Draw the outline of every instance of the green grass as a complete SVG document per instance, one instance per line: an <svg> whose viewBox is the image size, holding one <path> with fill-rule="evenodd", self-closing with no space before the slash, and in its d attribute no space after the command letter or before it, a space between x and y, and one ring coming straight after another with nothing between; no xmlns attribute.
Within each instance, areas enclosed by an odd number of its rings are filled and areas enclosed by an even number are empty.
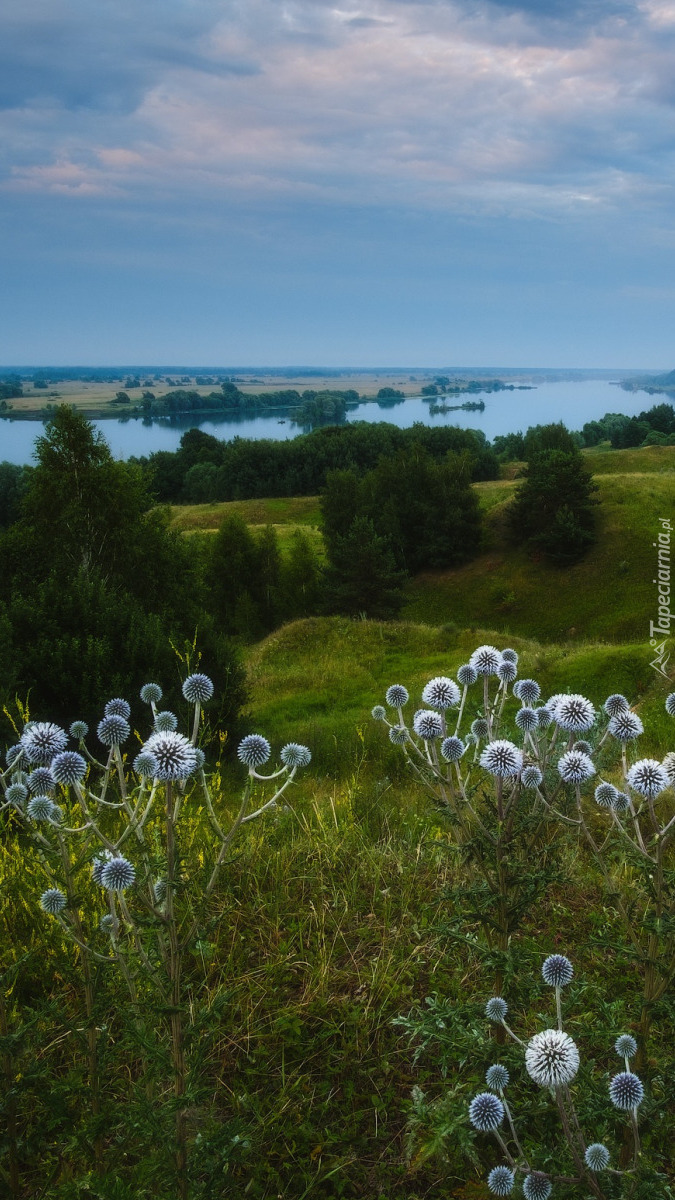
<svg viewBox="0 0 675 1200"><path fill-rule="evenodd" d="M612 451L608 443L603 443L596 447L582 451L587 458L587 465L594 475L624 473L675 473L675 446L654 446Z"/></svg>
<svg viewBox="0 0 675 1200"><path fill-rule="evenodd" d="M256 526L272 524L278 527L284 525L319 526L321 519L319 497L300 497L255 499L194 505L172 505L172 523L174 528L183 532L204 531L216 531L226 516L237 514L247 523Z"/></svg>

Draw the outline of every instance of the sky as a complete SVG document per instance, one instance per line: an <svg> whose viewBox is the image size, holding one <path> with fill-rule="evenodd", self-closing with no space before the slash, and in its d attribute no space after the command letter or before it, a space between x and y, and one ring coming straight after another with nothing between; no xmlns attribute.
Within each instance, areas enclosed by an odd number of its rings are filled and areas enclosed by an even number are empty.
<svg viewBox="0 0 675 1200"><path fill-rule="evenodd" d="M398 366L587 366L666 370L675 368L675 0L301 0L3 0L0 24L0 365L111 364Z"/></svg>

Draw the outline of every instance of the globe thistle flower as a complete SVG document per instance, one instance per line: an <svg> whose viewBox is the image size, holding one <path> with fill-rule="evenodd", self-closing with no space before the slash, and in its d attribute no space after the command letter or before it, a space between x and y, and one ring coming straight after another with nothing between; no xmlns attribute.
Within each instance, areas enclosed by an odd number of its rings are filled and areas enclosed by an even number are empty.
<svg viewBox="0 0 675 1200"><path fill-rule="evenodd" d="M573 975L573 967L571 962L566 956L558 954L554 954L547 957L544 962L542 968L542 975L546 984L553 987L562 987L566 986L571 982Z"/></svg>
<svg viewBox="0 0 675 1200"><path fill-rule="evenodd" d="M474 666L469 663L461 665L458 669L457 674L458 682L464 687L471 686L476 683L478 677L478 673Z"/></svg>
<svg viewBox="0 0 675 1200"><path fill-rule="evenodd" d="M135 869L129 861L122 857L113 857L105 865L101 873L101 882L103 887L110 891L125 891L134 884L136 875Z"/></svg>
<svg viewBox="0 0 675 1200"><path fill-rule="evenodd" d="M409 701L409 694L406 688L399 684L393 684L387 690L385 696L386 703L391 707L400 709Z"/></svg>
<svg viewBox="0 0 675 1200"><path fill-rule="evenodd" d="M157 732L173 732L177 729L178 723L178 718L174 713L168 710L164 710L157 713L154 720L154 730Z"/></svg>
<svg viewBox="0 0 675 1200"><path fill-rule="evenodd" d="M644 732L643 724L639 717L634 713L629 710L619 713L611 718L608 724L608 729L611 735L621 742L627 742L633 740Z"/></svg>
<svg viewBox="0 0 675 1200"><path fill-rule="evenodd" d="M122 716L116 713L112 713L104 717L99 723L97 729L97 735L102 744L110 748L118 746L130 736L131 730L128 721Z"/></svg>
<svg viewBox="0 0 675 1200"><path fill-rule="evenodd" d="M480 765L491 774L497 777L506 777L518 775L522 769L523 761L522 751L511 742L502 738L489 743L484 749L480 757Z"/></svg>
<svg viewBox="0 0 675 1200"><path fill-rule="evenodd" d="M83 741L86 737L89 731L89 728L85 721L78 720L74 720L68 729L70 734L76 741Z"/></svg>
<svg viewBox="0 0 675 1200"><path fill-rule="evenodd" d="M501 996L490 997L485 1006L485 1014L489 1020L495 1023L502 1023L508 1012L508 1006L505 1000Z"/></svg>
<svg viewBox="0 0 675 1200"><path fill-rule="evenodd" d="M455 682L447 677L439 676L429 681L425 686L422 692L422 698L423 702L441 710L445 710L459 704L461 697L461 693Z"/></svg>
<svg viewBox="0 0 675 1200"><path fill-rule="evenodd" d="M504 1106L501 1100L491 1092L483 1092L474 1097L469 1106L469 1118L473 1126L481 1132L491 1132L495 1130L502 1124L505 1114Z"/></svg>
<svg viewBox="0 0 675 1200"><path fill-rule="evenodd" d="M526 1176L523 1182L523 1194L526 1200L548 1200L552 1190L552 1185L548 1177L542 1173L538 1172L533 1172Z"/></svg>
<svg viewBox="0 0 675 1200"><path fill-rule="evenodd" d="M513 693L524 704L532 706L540 699L541 691L539 684L535 680L527 678L519 680L514 684Z"/></svg>
<svg viewBox="0 0 675 1200"><path fill-rule="evenodd" d="M99 923L99 927L102 932L110 933L114 927L114 921L113 916L109 913L102 915Z"/></svg>
<svg viewBox="0 0 675 1200"><path fill-rule="evenodd" d="M50 915L55 916L59 914L66 908L67 900L63 892L57 888L52 888L45 891L40 898L40 905L44 912Z"/></svg>
<svg viewBox="0 0 675 1200"><path fill-rule="evenodd" d="M667 773L657 760L645 758L633 764L627 774L627 782L638 793L648 798L654 798L669 786L670 781Z"/></svg>
<svg viewBox="0 0 675 1200"><path fill-rule="evenodd" d="M501 661L501 654L494 646L484 645L475 650L471 655L469 661L469 665L473 666L477 673L482 676L496 675L498 671Z"/></svg>
<svg viewBox="0 0 675 1200"><path fill-rule="evenodd" d="M20 758L24 752L24 748L20 743L11 746L6 750L5 758L7 766L11 768Z"/></svg>
<svg viewBox="0 0 675 1200"><path fill-rule="evenodd" d="M616 787L610 783L602 781L595 789L595 800L601 807L612 808L618 793Z"/></svg>
<svg viewBox="0 0 675 1200"><path fill-rule="evenodd" d="M670 693L667 697L665 701L665 708L668 715L675 717L675 693Z"/></svg>
<svg viewBox="0 0 675 1200"><path fill-rule="evenodd" d="M52 810L49 819L52 823L57 824L61 823L63 820L63 810L58 804L54 803L52 805Z"/></svg>
<svg viewBox="0 0 675 1200"><path fill-rule="evenodd" d="M185 779L196 770L196 757L194 748L189 740L177 732L154 732L142 747L142 751L151 754L156 761L155 777L163 782L168 782Z"/></svg>
<svg viewBox="0 0 675 1200"><path fill-rule="evenodd" d="M668 777L671 785L675 783L675 752L670 751L665 757L662 763L662 766Z"/></svg>
<svg viewBox="0 0 675 1200"><path fill-rule="evenodd" d="M407 742L409 735L407 729L397 726L389 728L389 738L392 744L400 746L405 744Z"/></svg>
<svg viewBox="0 0 675 1200"><path fill-rule="evenodd" d="M126 700L119 698L113 698L106 703L104 709L104 716L118 715L128 721L131 714L131 708L129 704Z"/></svg>
<svg viewBox="0 0 675 1200"><path fill-rule="evenodd" d="M156 757L151 753L143 749L136 757L133 764L134 769L137 774L144 778L155 778L157 774L158 764Z"/></svg>
<svg viewBox="0 0 675 1200"><path fill-rule="evenodd" d="M78 783L84 778L87 770L87 764L84 758L78 752L66 750L56 755L52 761L50 770L56 783L66 786Z"/></svg>
<svg viewBox="0 0 675 1200"><path fill-rule="evenodd" d="M470 746L477 745L480 739L476 737L474 733L470 732L465 735L464 743L466 749Z"/></svg>
<svg viewBox="0 0 675 1200"><path fill-rule="evenodd" d="M489 733L489 723L485 718L479 717L472 722L470 729L476 739L482 739L488 737Z"/></svg>
<svg viewBox="0 0 675 1200"><path fill-rule="evenodd" d="M521 781L524 787L528 789L536 789L541 785L543 778L541 770L535 765L529 765L525 767L521 773Z"/></svg>
<svg viewBox="0 0 675 1200"><path fill-rule="evenodd" d="M499 1165L490 1171L487 1180L487 1185L489 1189L494 1195L501 1196L507 1196L512 1192L515 1182L515 1176L513 1171L505 1165Z"/></svg>
<svg viewBox="0 0 675 1200"><path fill-rule="evenodd" d="M147 683L140 689L140 698L142 702L150 705L159 703L163 695L161 687L155 683Z"/></svg>
<svg viewBox="0 0 675 1200"><path fill-rule="evenodd" d="M381 705L375 705L371 711L371 715L374 719L378 721L382 721L386 720L386 712L385 708Z"/></svg>
<svg viewBox="0 0 675 1200"><path fill-rule="evenodd" d="M507 1068L500 1064L493 1064L488 1069L486 1073L486 1080L488 1087L501 1092L508 1084L510 1076Z"/></svg>
<svg viewBox="0 0 675 1200"><path fill-rule="evenodd" d="M532 708L528 706L522 706L515 715L515 722L518 728L523 732L532 732L538 727L538 720L536 711Z"/></svg>
<svg viewBox="0 0 675 1200"><path fill-rule="evenodd" d="M114 857L112 853L107 850L102 850L92 861L92 879L98 886L103 886L102 877L103 870Z"/></svg>
<svg viewBox="0 0 675 1200"><path fill-rule="evenodd" d="M546 706L542 706L536 710L537 716L538 727L542 729L547 729L553 721L553 716L551 711Z"/></svg>
<svg viewBox="0 0 675 1200"><path fill-rule="evenodd" d="M568 693L556 693L546 701L546 706L553 716L555 716L555 712L559 703L568 697Z"/></svg>
<svg viewBox="0 0 675 1200"><path fill-rule="evenodd" d="M55 779L49 767L38 767L28 774L26 781L26 785L30 793L34 795L43 794L53 791L55 784Z"/></svg>
<svg viewBox="0 0 675 1200"><path fill-rule="evenodd" d="M33 797L28 804L26 811L28 816L33 820L38 821L47 821L52 817L52 813L55 806L50 798L45 795L39 795Z"/></svg>
<svg viewBox="0 0 675 1200"><path fill-rule="evenodd" d="M502 660L517 665L519 660L519 656L517 652L510 648L508 648L501 651Z"/></svg>
<svg viewBox="0 0 675 1200"><path fill-rule="evenodd" d="M611 802L611 808L618 814L623 814L630 808L630 798L625 792L617 791Z"/></svg>
<svg viewBox="0 0 675 1200"><path fill-rule="evenodd" d="M579 784L592 777L595 773L595 768L588 755L576 750L569 750L558 760L558 772L565 783Z"/></svg>
<svg viewBox="0 0 675 1200"><path fill-rule="evenodd" d="M25 802L28 796L28 789L24 783L16 782L9 785L6 794L6 798L9 803L21 808Z"/></svg>
<svg viewBox="0 0 675 1200"><path fill-rule="evenodd" d="M502 683L506 685L513 682L517 677L517 666L511 662L507 661L502 661L498 668L497 673Z"/></svg>
<svg viewBox="0 0 675 1200"><path fill-rule="evenodd" d="M196 770L202 770L205 764L206 760L206 756L202 749L198 747L194 747L194 751L196 763Z"/></svg>
<svg viewBox="0 0 675 1200"><path fill-rule="evenodd" d="M269 742L261 735L257 734L250 734L240 742L237 753L239 760L244 764L250 767L255 767L260 766L267 762L271 753L271 747Z"/></svg>
<svg viewBox="0 0 675 1200"><path fill-rule="evenodd" d="M569 1035L558 1029L548 1029L533 1036L527 1046L525 1056L526 1069L533 1080L542 1087L553 1089L570 1083L578 1071L580 1060L578 1049Z"/></svg>
<svg viewBox="0 0 675 1200"><path fill-rule="evenodd" d="M576 750L580 751L590 756L593 752L593 748L591 744L587 741L583 740L575 741L572 748Z"/></svg>
<svg viewBox="0 0 675 1200"><path fill-rule="evenodd" d="M442 719L437 712L430 710L419 710L415 715L413 721L413 727L416 734L424 740L429 741L443 736L444 730Z"/></svg>
<svg viewBox="0 0 675 1200"><path fill-rule="evenodd" d="M31 722L24 730L21 736L20 743L28 761L32 763L48 766L55 755L65 748L67 741L67 735L62 728L51 722Z"/></svg>
<svg viewBox="0 0 675 1200"><path fill-rule="evenodd" d="M594 1172L600 1172L606 1168L610 1160L610 1154L608 1149L601 1143L593 1143L587 1147L584 1157L587 1167Z"/></svg>
<svg viewBox="0 0 675 1200"><path fill-rule="evenodd" d="M614 1076L610 1082L609 1087L610 1100L615 1107L622 1110L630 1110L635 1109L642 1103L644 1096L644 1089L641 1081L638 1076L628 1070Z"/></svg>
<svg viewBox="0 0 675 1200"><path fill-rule="evenodd" d="M630 708L628 700L621 694L616 693L609 696L605 701L603 707L606 714L611 718L623 712L627 712Z"/></svg>
<svg viewBox="0 0 675 1200"><path fill-rule="evenodd" d="M628 1059L632 1059L637 1053L637 1043L634 1037L628 1034L623 1034L618 1037L615 1042L615 1050L619 1056Z"/></svg>
<svg viewBox="0 0 675 1200"><path fill-rule="evenodd" d="M292 768L297 767L304 767L310 764L311 758L311 753L307 747L301 744L293 743L288 743L282 749L280 753L280 758L284 765Z"/></svg>
<svg viewBox="0 0 675 1200"><path fill-rule="evenodd" d="M202 705L207 702L212 698L214 691L214 686L212 680L206 675L202 673L194 673L187 677L183 683L182 688L182 693L185 699L190 703Z"/></svg>
<svg viewBox="0 0 675 1200"><path fill-rule="evenodd" d="M441 756L448 762L458 762L464 753L465 747L460 737L454 736L446 737L441 744Z"/></svg>
<svg viewBox="0 0 675 1200"><path fill-rule="evenodd" d="M591 728L595 720L596 714L595 708L588 699L578 694L570 694L560 699L556 706L554 715L557 724L565 731L574 733L582 732Z"/></svg>

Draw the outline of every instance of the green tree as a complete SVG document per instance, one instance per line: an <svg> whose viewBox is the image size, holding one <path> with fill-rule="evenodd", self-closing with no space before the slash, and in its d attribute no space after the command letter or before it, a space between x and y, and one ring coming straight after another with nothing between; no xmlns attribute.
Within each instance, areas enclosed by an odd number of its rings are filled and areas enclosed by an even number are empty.
<svg viewBox="0 0 675 1200"><path fill-rule="evenodd" d="M213 541L208 577L209 606L221 630L226 634L249 639L258 636L261 631L261 622L257 597L259 593L258 571L259 567L258 547L248 527L239 515L233 513L224 519Z"/></svg>
<svg viewBox="0 0 675 1200"><path fill-rule="evenodd" d="M257 551L257 570L255 574L255 590L257 594L259 617L263 628L267 633L278 626L280 620L282 602L281 595L281 556L276 532L273 526L267 524L258 538Z"/></svg>
<svg viewBox="0 0 675 1200"><path fill-rule="evenodd" d="M530 460L524 481L517 491L509 513L510 530L514 541L525 546L529 552L542 555L557 566L569 565L579 560L595 541L595 507L598 502L594 496L597 488L578 448L539 450Z"/></svg>
<svg viewBox="0 0 675 1200"><path fill-rule="evenodd" d="M402 586L404 575L398 568L388 540L377 533L371 519L357 515L346 535L336 537L331 548L329 564L326 574L326 604L329 611L355 616L363 612L373 619L389 619L397 615L405 599Z"/></svg>
<svg viewBox="0 0 675 1200"><path fill-rule="evenodd" d="M288 555L282 563L282 581L283 609L286 619L292 619L313 615L319 611L322 601L322 575L321 566L315 550L306 534L297 529L291 537Z"/></svg>

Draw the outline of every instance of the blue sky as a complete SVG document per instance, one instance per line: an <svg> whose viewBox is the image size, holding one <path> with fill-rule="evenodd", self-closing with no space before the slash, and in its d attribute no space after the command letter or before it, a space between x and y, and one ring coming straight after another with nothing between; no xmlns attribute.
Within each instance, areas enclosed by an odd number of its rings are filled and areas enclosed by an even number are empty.
<svg viewBox="0 0 675 1200"><path fill-rule="evenodd" d="M675 0L340 0L26 0L3 0L0 32L0 364L111 363L574 366L675 367L675 285Z"/></svg>

